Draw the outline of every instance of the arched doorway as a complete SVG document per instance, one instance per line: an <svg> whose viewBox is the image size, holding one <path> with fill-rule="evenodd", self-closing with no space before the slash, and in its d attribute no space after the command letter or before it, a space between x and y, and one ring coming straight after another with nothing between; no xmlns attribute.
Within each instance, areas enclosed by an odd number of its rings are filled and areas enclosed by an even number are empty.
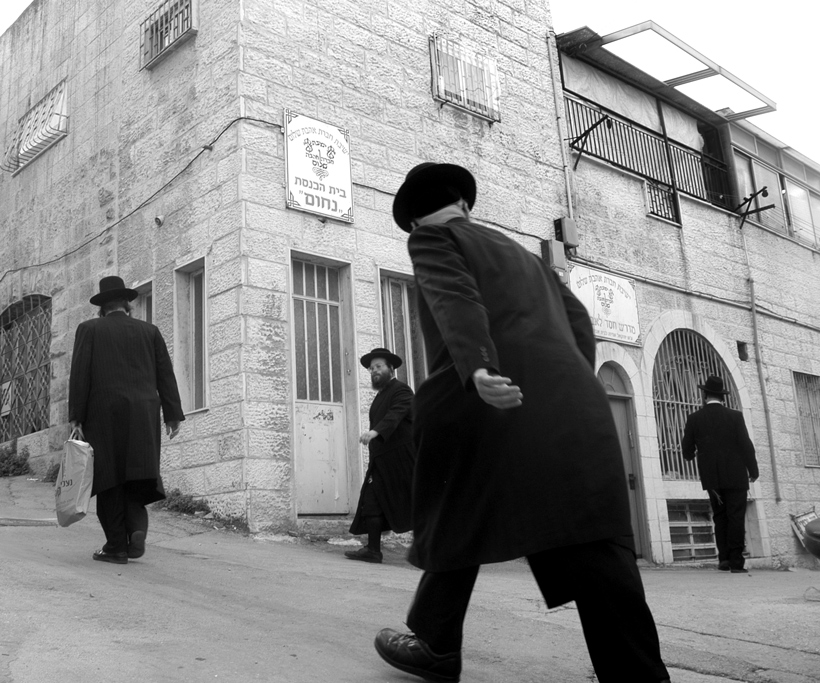
<svg viewBox="0 0 820 683"><path fill-rule="evenodd" d="M607 362L599 370L598 377L607 391L610 406L618 433L627 481L631 522L633 530L637 557L643 557L645 546L645 519L643 511L642 475L640 471L632 394L619 372L615 363Z"/></svg>

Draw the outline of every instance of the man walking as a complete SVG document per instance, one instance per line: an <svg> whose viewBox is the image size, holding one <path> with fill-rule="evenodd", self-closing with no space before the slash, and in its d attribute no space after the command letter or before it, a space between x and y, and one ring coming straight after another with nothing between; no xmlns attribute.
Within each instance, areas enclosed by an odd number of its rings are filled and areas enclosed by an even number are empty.
<svg viewBox="0 0 820 683"><path fill-rule="evenodd" d="M100 307L100 317L81 323L76 331L70 374L69 399L69 421L81 439L88 441L94 449L94 472L92 494L97 496L97 515L106 537L106 542L102 549L93 553L93 560L121 564L144 555L148 521L147 504L166 498L160 476L161 408L169 437L174 438L184 417L172 364L163 338L157 326L129 317L130 303L139 293L125 287L121 277L109 276L100 280L98 293L89 302Z"/></svg>
<svg viewBox="0 0 820 683"><path fill-rule="evenodd" d="M729 392L724 389L723 379L711 374L703 385L698 385L704 392L705 405L687 417L682 444L682 455L689 461L696 457L702 488L708 492L712 509L720 570L735 573L747 573L744 564L746 498L750 483L760 477L754 447L750 439L742 413L728 408L722 402Z"/></svg>
<svg viewBox="0 0 820 683"><path fill-rule="evenodd" d="M391 530L400 533L411 530L411 497L412 475L415 460L410 412L413 392L409 386L395 378L394 371L402 365L402 359L385 348L376 348L361 358L360 362L370 373L372 386L378 392L371 405L369 413L370 429L361 436L360 442L369 448L369 464L360 494L358 508L350 529L351 534L368 534L368 543L359 550L345 552L346 558L380 564L383 558L380 546L381 532Z"/></svg>
<svg viewBox="0 0 820 683"><path fill-rule="evenodd" d="M575 600L595 673L602 683L665 681L669 676L661 659L657 633L636 566L626 484L618 438L605 391L594 373L595 340L587 311L543 261L504 235L469 220L477 192L474 177L460 165L425 163L411 169L395 198L392 212L398 225L409 234L408 247L413 266L430 373L414 400L414 432L418 451L413 486L413 542L408 559L424 571L407 618L410 635L384 628L376 637L376 651L392 666L432 681L459 681L461 669L462 625L480 565L525 556L549 608Z"/></svg>

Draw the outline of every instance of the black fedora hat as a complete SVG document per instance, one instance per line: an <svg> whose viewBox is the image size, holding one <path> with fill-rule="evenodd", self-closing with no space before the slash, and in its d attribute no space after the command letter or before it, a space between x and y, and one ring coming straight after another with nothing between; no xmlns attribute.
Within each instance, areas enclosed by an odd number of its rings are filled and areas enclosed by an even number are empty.
<svg viewBox="0 0 820 683"><path fill-rule="evenodd" d="M411 169L407 174L404 182L396 193L393 204L393 217L398 226L407 233L412 231L411 221L417 214L414 210L419 208L413 205L421 198L429 199L430 193L449 187L455 188L471 210L476 200L476 183L472 174L466 169L457 165L428 162L424 162Z"/></svg>
<svg viewBox="0 0 820 683"><path fill-rule="evenodd" d="M698 387L708 393L715 394L721 394L726 395L730 393L730 391L724 389L723 379L715 375L710 375L704 384L698 385Z"/></svg>
<svg viewBox="0 0 820 683"><path fill-rule="evenodd" d="M110 301L117 299L125 299L130 302L138 296L138 292L132 289L126 288L122 279L117 276L106 276L101 279L99 285L100 292L91 297L90 303L94 305L101 306Z"/></svg>
<svg viewBox="0 0 820 683"><path fill-rule="evenodd" d="M374 358L384 358L394 369L400 367L403 362L401 358L384 348L375 348L369 353L361 357L360 361L363 367L367 369Z"/></svg>

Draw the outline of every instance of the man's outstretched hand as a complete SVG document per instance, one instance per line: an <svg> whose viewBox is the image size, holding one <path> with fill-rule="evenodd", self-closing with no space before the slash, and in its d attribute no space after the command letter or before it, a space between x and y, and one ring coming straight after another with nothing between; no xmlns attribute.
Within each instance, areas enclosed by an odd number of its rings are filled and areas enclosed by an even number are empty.
<svg viewBox="0 0 820 683"><path fill-rule="evenodd" d="M490 375L486 368L481 368L474 372L472 378L477 391L482 400L494 407L501 409L513 408L522 405L523 394L518 386L512 384L512 379L496 375Z"/></svg>

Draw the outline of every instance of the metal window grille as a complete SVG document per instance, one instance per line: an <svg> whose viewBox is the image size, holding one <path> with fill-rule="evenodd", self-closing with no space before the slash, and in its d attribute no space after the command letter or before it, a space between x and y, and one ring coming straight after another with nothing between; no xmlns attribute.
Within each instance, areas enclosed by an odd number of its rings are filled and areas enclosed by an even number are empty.
<svg viewBox="0 0 820 683"><path fill-rule="evenodd" d="M710 374L719 375L724 381L724 386L731 392L726 398L726 406L737 409L736 389L725 365L709 342L699 334L686 329L678 329L670 333L661 344L653 367L653 399L658 433L659 449L663 479L699 480L696 461L687 461L682 458L681 443L687 416L702 406L702 395L698 385L703 383Z"/></svg>
<svg viewBox="0 0 820 683"><path fill-rule="evenodd" d="M673 176L679 192L725 207L728 207L728 170L724 163L709 155L670 141L668 147L662 136L633 122L622 119L612 112L573 97L565 97L570 144L572 148L639 175L647 180L651 214L678 222L673 200ZM605 116L610 117L607 125L595 125Z"/></svg>
<svg viewBox="0 0 820 683"><path fill-rule="evenodd" d="M141 43L141 68L150 68L166 55L170 49L177 46L197 33L195 0L166 0L142 22L140 27Z"/></svg>
<svg viewBox="0 0 820 683"><path fill-rule="evenodd" d="M49 426L51 314L51 300L46 297L30 296L5 310L0 318L0 385L2 397L0 401L0 442L42 430Z"/></svg>
<svg viewBox="0 0 820 683"><path fill-rule="evenodd" d="M793 372L796 397L796 402L799 418L805 465L809 466L820 467L820 377Z"/></svg>
<svg viewBox="0 0 820 683"><path fill-rule="evenodd" d="M33 107L20 119L4 154L0 167L5 171L14 173L20 169L67 135L68 129L67 99L65 81L62 81Z"/></svg>
<svg viewBox="0 0 820 683"><path fill-rule="evenodd" d="M709 501L692 500L676 501L669 500L667 504L671 541L674 561L689 561L716 558L717 552Z"/></svg>
<svg viewBox="0 0 820 683"><path fill-rule="evenodd" d="M426 360L416 297L416 289L413 281L383 276L381 282L383 325L383 335L385 346L402 358L405 363L395 372L398 378L417 390L426 375Z"/></svg>
<svg viewBox="0 0 820 683"><path fill-rule="evenodd" d="M293 274L294 336L296 375L296 400L319 401L325 403L341 403L343 398L341 350L339 270L312 263L293 260Z"/></svg>
<svg viewBox="0 0 820 683"><path fill-rule="evenodd" d="M447 103L489 121L500 121L500 92L496 61L479 54L457 42L439 35L434 35L429 38L431 59L433 98L441 102Z"/></svg>

